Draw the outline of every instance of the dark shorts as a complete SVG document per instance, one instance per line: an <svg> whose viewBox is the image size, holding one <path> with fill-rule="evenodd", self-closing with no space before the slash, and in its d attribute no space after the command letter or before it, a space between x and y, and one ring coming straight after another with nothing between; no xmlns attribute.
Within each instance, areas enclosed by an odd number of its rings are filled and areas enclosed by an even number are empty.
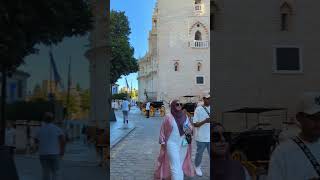
<svg viewBox="0 0 320 180"><path fill-rule="evenodd" d="M55 172L59 170L60 156L58 155L40 155L40 161L42 168L51 172Z"/></svg>
<svg viewBox="0 0 320 180"><path fill-rule="evenodd" d="M126 116L128 116L128 111L123 111L123 115Z"/></svg>

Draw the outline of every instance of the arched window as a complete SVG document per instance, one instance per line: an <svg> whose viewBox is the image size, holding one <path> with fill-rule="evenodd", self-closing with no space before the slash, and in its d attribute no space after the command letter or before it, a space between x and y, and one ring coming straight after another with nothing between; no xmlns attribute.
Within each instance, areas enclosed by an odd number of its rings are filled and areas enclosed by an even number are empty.
<svg viewBox="0 0 320 180"><path fill-rule="evenodd" d="M201 0L195 0L195 4L201 4Z"/></svg>
<svg viewBox="0 0 320 180"><path fill-rule="evenodd" d="M202 36L200 31L196 31L195 36L195 40L202 40Z"/></svg>
<svg viewBox="0 0 320 180"><path fill-rule="evenodd" d="M286 2L285 2L281 5L280 9L281 19L281 31L288 31L289 29L291 19L292 15L292 8L290 4Z"/></svg>
<svg viewBox="0 0 320 180"><path fill-rule="evenodd" d="M179 65L178 61L177 63L176 61L174 64L174 71L178 71Z"/></svg>
<svg viewBox="0 0 320 180"><path fill-rule="evenodd" d="M202 66L201 62L198 62L197 65L197 71L201 71L201 66Z"/></svg>
<svg viewBox="0 0 320 180"><path fill-rule="evenodd" d="M153 26L156 27L157 27L157 20L155 18L153 21Z"/></svg>

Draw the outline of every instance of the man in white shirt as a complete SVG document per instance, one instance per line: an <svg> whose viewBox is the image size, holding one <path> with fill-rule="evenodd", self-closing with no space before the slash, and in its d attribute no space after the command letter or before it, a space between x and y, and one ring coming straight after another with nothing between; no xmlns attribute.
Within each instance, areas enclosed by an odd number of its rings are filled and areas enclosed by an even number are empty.
<svg viewBox="0 0 320 180"><path fill-rule="evenodd" d="M146 104L146 115L148 119L150 115L150 109L151 103L148 101Z"/></svg>
<svg viewBox="0 0 320 180"><path fill-rule="evenodd" d="M202 176L202 172L200 167L204 150L207 149L209 155L210 157L210 95L206 95L208 96L203 97L203 106L198 106L195 110L193 120L193 124L195 128L195 138L197 145L197 150L195 160L195 169L196 173L198 176Z"/></svg>
<svg viewBox="0 0 320 180"><path fill-rule="evenodd" d="M65 137L63 132L60 128L53 124L54 118L53 114L48 112L45 114L44 121L45 123L40 127L34 138L37 144L38 142L39 150L40 161L42 168L42 179L45 180L50 180L48 179L56 180L58 175L59 165L60 158L63 157L64 153L65 145Z"/></svg>
<svg viewBox="0 0 320 180"><path fill-rule="evenodd" d="M315 165L320 163L320 140L319 142L320 135L320 92L311 92L309 93L305 93L297 111L296 118L300 124L301 130L298 136L294 139L289 139L278 146L275 150L272 155L271 160L269 167L268 178L270 180L301 180L320 179L320 174L316 170L314 166L308 157L302 149L309 149L311 154L315 159ZM298 144L302 145L305 144L307 148L301 148Z"/></svg>
<svg viewBox="0 0 320 180"><path fill-rule="evenodd" d="M128 99L127 101L127 97L122 103L121 108L122 108L123 116L123 121L124 125L127 123L128 126L128 113L130 109L130 105Z"/></svg>

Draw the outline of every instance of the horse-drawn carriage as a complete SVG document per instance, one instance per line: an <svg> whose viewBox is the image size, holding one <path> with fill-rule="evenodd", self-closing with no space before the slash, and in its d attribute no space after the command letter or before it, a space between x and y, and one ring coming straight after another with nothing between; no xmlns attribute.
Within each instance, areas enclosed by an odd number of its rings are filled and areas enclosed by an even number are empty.
<svg viewBox="0 0 320 180"><path fill-rule="evenodd" d="M165 114L165 107L163 101L152 101L150 104L150 110L149 115L151 116L155 116L155 115L157 111L159 112L161 117L163 117ZM145 116L147 112L146 111L146 103L148 102L145 102L140 105L140 109L143 115Z"/></svg>
<svg viewBox="0 0 320 180"><path fill-rule="evenodd" d="M231 157L235 160L239 160L248 170L252 177L257 178L258 176L267 172L269 161L272 153L274 149L278 144L278 139L281 129L279 128L272 127L270 123L261 123L259 119L260 119L260 114L267 112L285 112L285 116L278 116L287 119L287 109L281 108L242 108L236 110L230 111L223 113L223 118L225 115L225 113L239 113L245 116L246 126L246 130L239 133L231 132L226 132L225 135L227 140L230 144ZM254 127L248 128L248 118L247 114L257 114L258 123Z"/></svg>
<svg viewBox="0 0 320 180"><path fill-rule="evenodd" d="M196 109L198 102L199 97L197 96L189 95L185 95L187 96L182 96L180 99L181 102L185 102L183 104L183 110L184 108L189 117L193 117L195 109Z"/></svg>

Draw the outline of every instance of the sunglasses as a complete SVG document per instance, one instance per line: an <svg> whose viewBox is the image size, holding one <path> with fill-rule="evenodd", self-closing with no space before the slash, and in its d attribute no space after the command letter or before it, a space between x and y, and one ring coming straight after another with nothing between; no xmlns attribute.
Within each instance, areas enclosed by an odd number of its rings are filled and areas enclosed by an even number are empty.
<svg viewBox="0 0 320 180"><path fill-rule="evenodd" d="M176 103L177 108L178 106L182 106L182 103Z"/></svg>

